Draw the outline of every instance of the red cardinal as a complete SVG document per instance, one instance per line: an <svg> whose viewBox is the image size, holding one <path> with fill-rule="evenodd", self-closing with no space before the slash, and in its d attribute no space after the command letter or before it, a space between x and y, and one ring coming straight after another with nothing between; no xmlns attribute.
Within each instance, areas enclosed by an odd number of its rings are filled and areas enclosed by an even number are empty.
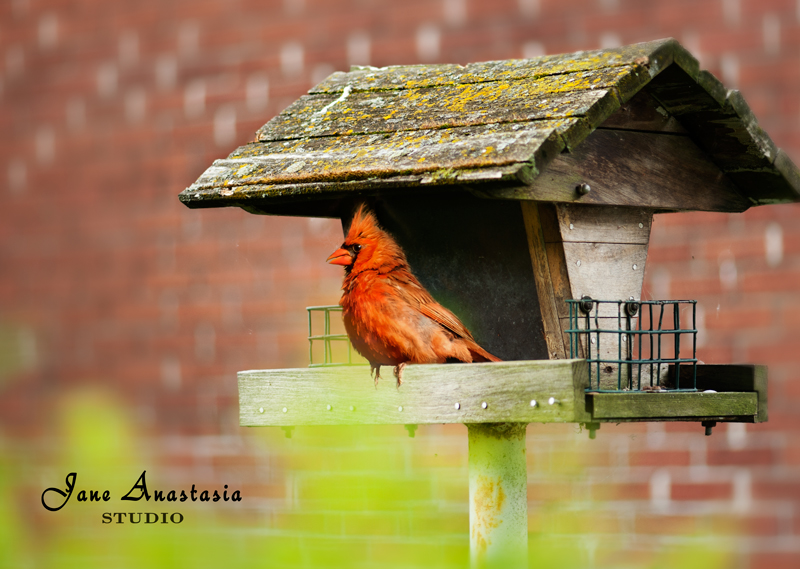
<svg viewBox="0 0 800 569"><path fill-rule="evenodd" d="M381 365L393 365L398 388L402 382L402 372L406 363L484 362L500 360L480 347L467 329L453 313L436 302L412 273L403 251L391 236L378 226L374 213L362 205L356 211L344 243L327 259L328 263L345 266L345 275L341 303L346 331L355 349L370 362L377 386Z"/></svg>

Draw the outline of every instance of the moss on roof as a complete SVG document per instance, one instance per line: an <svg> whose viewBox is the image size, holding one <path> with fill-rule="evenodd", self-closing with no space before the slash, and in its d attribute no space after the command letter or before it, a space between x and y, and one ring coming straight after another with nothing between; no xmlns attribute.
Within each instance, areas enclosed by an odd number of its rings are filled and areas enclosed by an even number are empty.
<svg viewBox="0 0 800 569"><path fill-rule="evenodd" d="M256 141L236 149L228 158L215 161L196 182L179 195L188 207L253 206L257 204L303 202L403 188L489 183L530 184L555 155L572 149L645 86L667 112L678 119L695 142L753 204L800 201L800 174L789 158L778 149L760 127L738 91L728 91L672 38L619 48L526 59L455 65L425 65L361 68L335 73L258 130Z"/></svg>

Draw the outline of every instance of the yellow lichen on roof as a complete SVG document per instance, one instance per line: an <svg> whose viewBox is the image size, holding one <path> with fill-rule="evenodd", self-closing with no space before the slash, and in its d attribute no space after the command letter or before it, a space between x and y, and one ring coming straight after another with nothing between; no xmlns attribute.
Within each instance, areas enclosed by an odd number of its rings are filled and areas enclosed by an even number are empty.
<svg viewBox="0 0 800 569"><path fill-rule="evenodd" d="M440 65L396 66L382 68L358 69L349 73L336 73L312 89L311 93L338 93L348 84L354 91L365 90L385 90L427 88L490 81L534 78L586 70L596 71L600 69L634 64L638 60L669 49L663 49L676 44L673 39L651 42L607 50L600 50L570 54L540 56L536 58L473 63L463 66L450 64Z"/></svg>
<svg viewBox="0 0 800 569"><path fill-rule="evenodd" d="M516 125L502 124L396 133L388 137L364 136L328 138L309 140L293 145L290 149L279 143L254 143L232 154L228 159L216 161L194 186L194 190L247 185L261 185L271 183L310 180L320 181L338 179L346 172L359 176L397 171L424 172L434 168L503 166L517 163L528 164L544 140L556 129L564 127L569 121L541 121L541 128L536 130L524 129Z"/></svg>
<svg viewBox="0 0 800 569"><path fill-rule="evenodd" d="M419 88L377 93L365 92L350 94L346 101L331 95L319 95L307 96L263 127L259 133L259 139L264 141L308 137L388 132L475 124L486 124L513 121L551 119L584 115L610 92L615 100L621 98L617 92L618 86L639 82L637 69L631 66L604 69L593 73L585 72L548 76L543 78L463 84L433 88Z"/></svg>
<svg viewBox="0 0 800 569"><path fill-rule="evenodd" d="M390 178L413 184L423 174L444 183L467 179L475 183L519 176L522 183L530 183L548 160L564 149L571 150L664 69L674 63L678 71L669 73L668 88L660 93L656 82L647 89L671 117L688 116L686 129L707 128L695 142L711 145L705 149L725 174L755 187L763 183L775 188L757 191L754 199L759 203L795 195L785 184L800 186L788 173L797 170L784 155L780 155L767 136L761 133L748 107L707 72L700 72L697 61L672 39L606 50L459 65L418 65L383 68L354 68L350 73L336 72L260 129L255 143L238 149L227 159L216 162L182 195L186 202L248 194L235 188L252 186L267 196L272 186L284 196L292 193L292 184L298 184L298 194L310 192L306 184L339 184L361 179L360 189Z"/></svg>

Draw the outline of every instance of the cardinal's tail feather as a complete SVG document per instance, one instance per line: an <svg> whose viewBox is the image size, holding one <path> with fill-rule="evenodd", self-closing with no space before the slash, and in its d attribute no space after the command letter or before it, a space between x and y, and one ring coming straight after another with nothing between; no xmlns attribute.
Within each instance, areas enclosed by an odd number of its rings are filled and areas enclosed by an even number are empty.
<svg viewBox="0 0 800 569"><path fill-rule="evenodd" d="M472 356L472 362L499 362L504 361L489 353L485 350L475 343L469 343L468 346L469 351Z"/></svg>

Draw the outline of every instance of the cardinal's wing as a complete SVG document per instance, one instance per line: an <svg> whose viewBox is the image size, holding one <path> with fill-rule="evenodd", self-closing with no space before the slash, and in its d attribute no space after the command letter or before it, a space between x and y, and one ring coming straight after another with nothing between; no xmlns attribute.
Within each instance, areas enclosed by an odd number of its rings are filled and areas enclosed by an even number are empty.
<svg viewBox="0 0 800 569"><path fill-rule="evenodd" d="M474 341L473 336L460 320L450 311L437 302L422 286L413 275L404 271L394 271L391 275L393 283L401 298L424 315L453 333L460 337Z"/></svg>

